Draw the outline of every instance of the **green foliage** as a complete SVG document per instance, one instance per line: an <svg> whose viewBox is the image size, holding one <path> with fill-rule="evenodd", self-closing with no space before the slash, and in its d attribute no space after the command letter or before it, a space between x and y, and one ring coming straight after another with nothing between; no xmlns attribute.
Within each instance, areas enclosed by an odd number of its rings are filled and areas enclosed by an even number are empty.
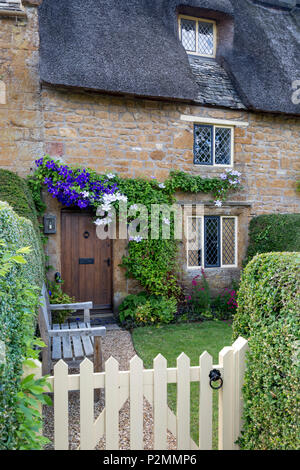
<svg viewBox="0 0 300 470"><path fill-rule="evenodd" d="M293 251L298 252L300 251L300 214L273 214L269 215L263 215L253 218L250 223L249 234L249 245L246 259L248 263L255 255L260 253Z"/></svg>
<svg viewBox="0 0 300 470"><path fill-rule="evenodd" d="M37 231L38 227L37 213L34 202L32 197L31 192L25 180L14 173L7 170L0 169L0 200L5 201L10 205L19 216L24 217L30 220Z"/></svg>
<svg viewBox="0 0 300 470"><path fill-rule="evenodd" d="M18 249L12 243L0 241L0 341L4 344L5 358L0 364L1 387L0 400L0 449L40 449L45 441L38 433L42 423L36 409L39 403L44 403L49 400L43 396L41 387L45 385L45 379L36 380L32 377L28 380L22 381L23 365L28 363L29 358L37 359L38 353L34 346L43 344L39 341L34 339L39 294L40 289L31 282L34 277L31 269L25 269L28 264L25 258L28 254L28 248ZM4 214L0 211L0 216ZM27 408L32 405L32 409Z"/></svg>
<svg viewBox="0 0 300 470"><path fill-rule="evenodd" d="M41 286L44 278L44 255L37 232L34 229L30 220L18 216L7 203L0 201L0 238L5 241L14 245L17 249L25 247L30 247L30 250L23 254L26 261L22 268L22 274L29 284Z"/></svg>
<svg viewBox="0 0 300 470"><path fill-rule="evenodd" d="M142 292L136 295L130 295L125 298L119 308L119 320L122 325L128 327L132 327L140 325L163 324L167 324L173 321L177 308L177 303L175 298L167 298L162 296L150 295L146 292Z"/></svg>
<svg viewBox="0 0 300 470"><path fill-rule="evenodd" d="M243 273L238 298L238 309L234 321L234 340L240 335L249 339L250 351L248 355L244 391L244 430L240 444L243 449L271 450L276 449L299 449L300 445L299 432L299 383L300 291L300 253L269 253L256 256L247 266Z"/></svg>
<svg viewBox="0 0 300 470"><path fill-rule="evenodd" d="M31 195L35 205L36 210L38 215L41 216L43 215L46 209L46 205L43 200L42 197L42 185L40 181L36 178L32 176L28 176L27 179L27 183L29 190L30 188Z"/></svg>
<svg viewBox="0 0 300 470"><path fill-rule="evenodd" d="M55 304L69 304L75 302L75 298L71 297L67 294L63 292L62 287L63 281L61 285L54 281L48 281L48 288L50 300L50 303ZM66 319L73 311L67 310L62 310L58 311L52 311L52 319L53 323L64 323Z"/></svg>

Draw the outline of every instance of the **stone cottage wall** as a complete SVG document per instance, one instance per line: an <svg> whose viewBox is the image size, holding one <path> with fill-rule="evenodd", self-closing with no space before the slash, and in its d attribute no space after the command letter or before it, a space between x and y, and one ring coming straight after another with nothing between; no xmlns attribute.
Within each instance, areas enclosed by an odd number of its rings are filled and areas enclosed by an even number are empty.
<svg viewBox="0 0 300 470"><path fill-rule="evenodd" d="M33 162L43 151L43 115L40 100L40 87L38 71L38 53L39 42L37 8L26 6L26 16L14 17L4 17L0 15L0 80L5 91L5 99L0 102L0 167L12 170L20 174L25 174L29 172Z"/></svg>

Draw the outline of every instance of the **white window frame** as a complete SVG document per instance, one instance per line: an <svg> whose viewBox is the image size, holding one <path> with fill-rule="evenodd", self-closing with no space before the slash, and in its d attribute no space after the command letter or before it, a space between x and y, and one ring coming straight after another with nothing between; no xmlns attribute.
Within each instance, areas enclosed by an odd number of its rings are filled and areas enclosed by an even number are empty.
<svg viewBox="0 0 300 470"><path fill-rule="evenodd" d="M213 128L212 145L213 143L213 153L212 151L213 160L211 165L209 164L193 163L193 166L198 167L211 167L228 168L232 168L234 165L234 130L235 130L234 126L227 125L221 124L206 124ZM216 164L215 161L215 129L218 128L227 128L231 129L231 145L230 160L230 164ZM205 126L205 124L203 123L199 123L195 122L194 124ZM194 141L195 139L195 133L194 135Z"/></svg>
<svg viewBox="0 0 300 470"><path fill-rule="evenodd" d="M187 54L195 55L197 56L214 58L216 57L217 39L217 28L216 21L208 19L183 15L178 15L179 38L182 43L181 30L181 20L184 19L191 20L196 22L196 52L186 50ZM199 29L198 24L199 22L210 23L214 24L213 25L213 54L205 54L198 52L198 43Z"/></svg>
<svg viewBox="0 0 300 470"><path fill-rule="evenodd" d="M187 271L196 271L202 268L208 270L218 269L237 268L238 266L238 216L224 215L220 216L220 267L204 267L204 253L205 249L204 242L204 216L196 216L188 215L186 221L186 232L187 234L186 249ZM201 219L201 266L189 266L188 261L189 263L189 223L188 221L190 218L195 219ZM229 265L223 264L223 219L231 218L235 220L235 264ZM215 215L213 214L205 214L208 215Z"/></svg>

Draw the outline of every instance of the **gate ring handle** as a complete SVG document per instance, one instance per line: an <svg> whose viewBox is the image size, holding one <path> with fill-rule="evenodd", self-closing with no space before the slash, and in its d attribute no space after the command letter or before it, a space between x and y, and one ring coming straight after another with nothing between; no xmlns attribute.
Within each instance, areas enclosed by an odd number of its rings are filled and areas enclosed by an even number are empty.
<svg viewBox="0 0 300 470"><path fill-rule="evenodd" d="M90 234L88 231L85 231L83 235L83 236L85 239L89 238Z"/></svg>
<svg viewBox="0 0 300 470"><path fill-rule="evenodd" d="M209 374L210 383L210 387L214 390L218 390L222 388L223 384L223 379L222 379L220 371L216 369L213 369ZM213 386L214 381L215 382L219 382L219 385L215 386Z"/></svg>

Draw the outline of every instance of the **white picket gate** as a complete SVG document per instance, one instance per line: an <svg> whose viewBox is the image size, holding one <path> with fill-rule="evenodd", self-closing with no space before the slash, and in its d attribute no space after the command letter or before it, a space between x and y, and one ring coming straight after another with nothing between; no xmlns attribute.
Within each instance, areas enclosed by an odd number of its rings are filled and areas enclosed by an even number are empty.
<svg viewBox="0 0 300 470"><path fill-rule="evenodd" d="M247 340L239 337L231 347L225 347L219 354L219 365L213 365L212 357L205 351L200 357L198 366L190 367L190 359L183 353L177 358L177 368L167 368L167 360L160 354L153 360L153 369L144 369L142 360L136 356L130 362L130 371L119 371L119 363L112 357L105 362L105 372L93 373L93 363L86 358L80 365L80 374L68 376L68 365L61 360L54 366L54 375L48 379L53 388L54 396L54 421L55 449L64 450L69 448L68 409L68 391L80 390L80 449L85 450L93 449L105 434L106 450L119 450L119 411L129 397L130 401L130 450L143 450L143 397L153 406L154 438L154 450L167 450L167 429L173 434L177 441L177 450L212 450L212 404L213 392L209 384L209 372L213 369L220 370L224 385L219 391L219 450L237 449L236 442L241 430L242 400L242 388L245 366L245 356L248 346ZM195 443L190 436L190 382L198 382L200 390L199 401L199 444ZM94 420L94 389L105 389L105 406L98 418ZM167 386L170 382L177 384L177 410L176 415L168 408L167 397Z"/></svg>

